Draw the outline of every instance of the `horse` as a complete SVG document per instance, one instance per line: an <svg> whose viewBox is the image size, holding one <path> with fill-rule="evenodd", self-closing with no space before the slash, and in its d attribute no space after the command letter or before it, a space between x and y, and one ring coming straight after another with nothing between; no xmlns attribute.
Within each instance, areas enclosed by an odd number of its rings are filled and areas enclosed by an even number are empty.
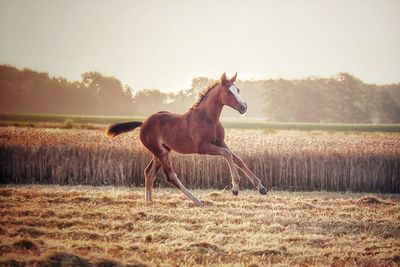
<svg viewBox="0 0 400 267"><path fill-rule="evenodd" d="M240 178L237 169L241 170L250 180L262 195L267 195L267 190L260 180L246 165L241 159L230 150L224 141L225 135L224 128L219 120L222 110L225 105L230 107L242 114L246 112L248 107L239 94L240 90L235 84L237 73L229 80L224 72L220 79L203 90L199 95L198 101L186 112L182 114L176 114L165 111L154 113L143 122L137 121L118 123L111 125L107 130L107 135L112 138L122 133L131 131L140 126L140 140L153 156L150 162L145 169L144 173L145 179L145 201L152 201L152 190L155 177L161 166L165 174L167 181L183 193L198 206L203 206L202 202L189 191L180 181L171 163L169 154L171 150L183 154L215 155L223 157L229 166L232 182L232 192L236 197L239 192L239 182Z"/></svg>

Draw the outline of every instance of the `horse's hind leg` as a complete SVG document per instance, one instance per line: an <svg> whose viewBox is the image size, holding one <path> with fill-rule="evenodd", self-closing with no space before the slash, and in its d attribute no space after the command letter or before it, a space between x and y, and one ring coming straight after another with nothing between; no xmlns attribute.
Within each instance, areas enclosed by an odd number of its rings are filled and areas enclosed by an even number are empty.
<svg viewBox="0 0 400 267"><path fill-rule="evenodd" d="M177 175L173 169L172 165L169 158L169 154L170 153L166 152L161 154L158 158L161 164L166 175L167 181L182 192L198 206L203 206L203 203L190 192L181 182L177 176Z"/></svg>
<svg viewBox="0 0 400 267"><path fill-rule="evenodd" d="M151 201L152 199L152 193L153 183L157 173L161 166L160 162L154 157L153 158L150 162L146 168L144 172L145 178L146 195L145 198L146 201Z"/></svg>

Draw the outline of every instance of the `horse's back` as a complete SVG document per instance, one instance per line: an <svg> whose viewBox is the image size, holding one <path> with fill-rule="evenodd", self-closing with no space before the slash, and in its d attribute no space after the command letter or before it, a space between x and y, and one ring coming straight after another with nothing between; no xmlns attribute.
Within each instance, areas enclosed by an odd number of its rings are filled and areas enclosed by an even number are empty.
<svg viewBox="0 0 400 267"><path fill-rule="evenodd" d="M180 115L179 114L175 114L167 111L162 111L155 113L148 117L143 123L141 127L141 137L143 136L144 137L152 133L158 133L162 130L160 128L170 125L172 122L172 124L177 123L175 122L179 120Z"/></svg>
<svg viewBox="0 0 400 267"><path fill-rule="evenodd" d="M180 122L182 117L182 115L181 114L177 114L166 111L160 111L158 112L153 114L146 119L141 127L141 129L148 127L151 128L158 127L166 125L172 125Z"/></svg>

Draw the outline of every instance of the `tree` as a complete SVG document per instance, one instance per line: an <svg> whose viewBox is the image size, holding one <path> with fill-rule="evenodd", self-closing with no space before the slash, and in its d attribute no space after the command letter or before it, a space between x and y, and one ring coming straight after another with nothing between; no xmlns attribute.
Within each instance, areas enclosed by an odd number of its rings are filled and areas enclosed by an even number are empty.
<svg viewBox="0 0 400 267"><path fill-rule="evenodd" d="M82 83L86 88L94 93L94 99L96 103L97 109L97 113L101 114L118 115L127 115L127 112L133 104L133 99L132 93L129 87L123 87L120 81L113 77L106 77L97 72L89 72L82 74Z"/></svg>
<svg viewBox="0 0 400 267"><path fill-rule="evenodd" d="M168 94L164 93L157 89L145 89L137 92L133 99L135 104L135 114L138 115L143 116L147 116L155 112L160 111L165 109L166 103L168 99Z"/></svg>

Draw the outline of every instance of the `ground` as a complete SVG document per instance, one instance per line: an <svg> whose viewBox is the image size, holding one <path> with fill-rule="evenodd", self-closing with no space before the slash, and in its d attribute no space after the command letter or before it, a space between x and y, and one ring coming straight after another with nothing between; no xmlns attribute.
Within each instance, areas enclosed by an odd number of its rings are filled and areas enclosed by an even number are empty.
<svg viewBox="0 0 400 267"><path fill-rule="evenodd" d="M177 190L156 188L153 203L144 203L144 188L114 187L53 186L0 186L0 261L0 265L23 264L41 266L87 266L91 265L106 266L146 266L168 265L190 266L195 265L214 266L319 265L349 266L356 265L381 266L398 266L400 262L400 195L390 195L314 192L295 192L273 191L266 196L261 196L255 191L242 191L237 198L227 191L193 190L206 205L202 208L196 207Z"/></svg>

